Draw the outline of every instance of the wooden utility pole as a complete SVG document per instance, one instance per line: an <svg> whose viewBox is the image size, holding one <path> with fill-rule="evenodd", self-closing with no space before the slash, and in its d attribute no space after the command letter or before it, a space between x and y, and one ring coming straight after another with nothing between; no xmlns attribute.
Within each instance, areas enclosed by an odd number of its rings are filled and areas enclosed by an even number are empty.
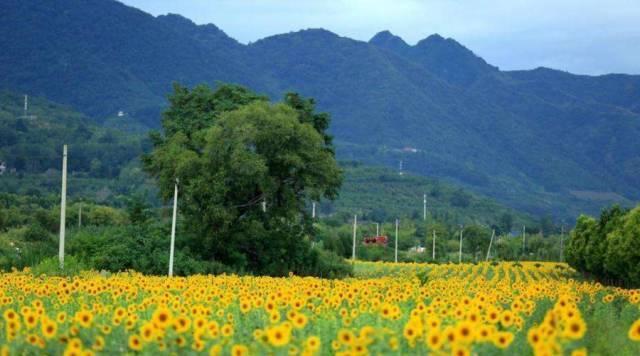
<svg viewBox="0 0 640 356"><path fill-rule="evenodd" d="M397 264L398 261L398 241L399 223L399 219L396 219L395 224L395 259L394 259Z"/></svg>
<svg viewBox="0 0 640 356"><path fill-rule="evenodd" d="M168 274L171 278L173 275L174 253L175 240L175 236L177 217L177 210L178 188L178 179L176 179L174 191L173 212L172 221L171 236L170 245L169 268Z"/></svg>
<svg viewBox="0 0 640 356"><path fill-rule="evenodd" d="M356 256L356 244L357 224L357 214L354 215L353 229L353 233L352 252L352 261L355 262Z"/></svg>
<svg viewBox="0 0 640 356"><path fill-rule="evenodd" d="M487 253L486 260L487 262L489 258L490 257L490 253L492 245L492 241L493 241L495 234L495 229L493 229L491 237L490 242Z"/></svg>
<svg viewBox="0 0 640 356"><path fill-rule="evenodd" d="M427 195L425 194L423 194L423 219L426 223L427 213Z"/></svg>
<svg viewBox="0 0 640 356"><path fill-rule="evenodd" d="M433 230L432 247L432 260L435 261L435 250L436 232L434 228Z"/></svg>
<svg viewBox="0 0 640 356"><path fill-rule="evenodd" d="M66 217L66 202L67 180L67 145L63 145L63 155L62 178L61 205L60 222L59 249L59 264L61 269L65 268L64 267L64 259L65 239Z"/></svg>

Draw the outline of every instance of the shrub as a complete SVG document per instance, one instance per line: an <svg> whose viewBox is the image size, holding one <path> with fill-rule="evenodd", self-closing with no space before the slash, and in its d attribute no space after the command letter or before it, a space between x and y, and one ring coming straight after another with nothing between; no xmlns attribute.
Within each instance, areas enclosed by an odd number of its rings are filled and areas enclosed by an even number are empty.
<svg viewBox="0 0 640 356"><path fill-rule="evenodd" d="M64 261L64 268L60 268L58 257L53 257L47 258L31 268L31 273L35 276L39 276L43 275L50 276L71 276L78 275L82 271L88 268L77 258L71 255L66 255Z"/></svg>

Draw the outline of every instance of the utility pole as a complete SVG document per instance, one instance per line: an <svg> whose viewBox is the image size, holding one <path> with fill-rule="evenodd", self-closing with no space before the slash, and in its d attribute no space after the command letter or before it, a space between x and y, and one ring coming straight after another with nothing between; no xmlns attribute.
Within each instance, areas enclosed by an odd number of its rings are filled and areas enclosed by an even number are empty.
<svg viewBox="0 0 640 356"><path fill-rule="evenodd" d="M79 208L78 222L78 226L80 229L82 222L82 205L80 205Z"/></svg>
<svg viewBox="0 0 640 356"><path fill-rule="evenodd" d="M177 216L177 210L178 188L178 184L180 180L176 179L174 191L173 211L172 222L171 236L170 247L169 266L169 270L168 274L170 278L173 276L174 251L175 241L175 236Z"/></svg>
<svg viewBox="0 0 640 356"><path fill-rule="evenodd" d="M356 256L356 244L357 224L357 215L358 214L354 215L353 229L353 233L352 252L352 262L355 262Z"/></svg>
<svg viewBox="0 0 640 356"><path fill-rule="evenodd" d="M435 261L435 248L436 232L434 228L433 230L432 247L432 260Z"/></svg>
<svg viewBox="0 0 640 356"><path fill-rule="evenodd" d="M379 236L380 236L379 227L379 223L375 223L376 227L376 237Z"/></svg>
<svg viewBox="0 0 640 356"><path fill-rule="evenodd" d="M490 242L487 253L486 260L487 262L489 258L490 257L490 253L492 245L492 241L493 241L495 234L495 229L493 229L491 237Z"/></svg>
<svg viewBox="0 0 640 356"><path fill-rule="evenodd" d="M561 225L561 229L560 244L560 262L563 262L563 245L564 229L564 225Z"/></svg>
<svg viewBox="0 0 640 356"><path fill-rule="evenodd" d="M427 213L427 195L425 194L423 194L423 219L426 223Z"/></svg>
<svg viewBox="0 0 640 356"><path fill-rule="evenodd" d="M312 218L315 219L316 215L316 203L314 202L312 202Z"/></svg>
<svg viewBox="0 0 640 356"><path fill-rule="evenodd" d="M395 261L397 264L398 260L398 239L399 223L399 219L396 219L395 224Z"/></svg>
<svg viewBox="0 0 640 356"><path fill-rule="evenodd" d="M463 230L463 225L460 225L460 230L459 247L459 263L461 263L462 250L462 246Z"/></svg>
<svg viewBox="0 0 640 356"><path fill-rule="evenodd" d="M65 268L64 267L64 257L65 239L66 217L66 201L67 179L67 145L63 145L63 150L62 180L61 203L60 224L59 247L59 264L61 269ZM26 95L25 97L25 104L26 102Z"/></svg>

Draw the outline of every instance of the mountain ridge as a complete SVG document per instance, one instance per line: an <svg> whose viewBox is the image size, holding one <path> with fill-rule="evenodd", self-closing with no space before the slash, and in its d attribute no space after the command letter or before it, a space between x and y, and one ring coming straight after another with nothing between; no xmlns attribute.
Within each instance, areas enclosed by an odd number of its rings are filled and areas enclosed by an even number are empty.
<svg viewBox="0 0 640 356"><path fill-rule="evenodd" d="M125 110L131 118L151 128L157 126L173 81L189 86L230 82L245 85L276 99L289 90L315 98L319 109L333 113L331 132L336 137L339 157L395 167L401 159L407 171L446 179L491 196L515 208L532 212L574 216L581 211L596 212L605 203L576 198L572 191L612 192L629 200L640 200L640 144L633 137L640 135L640 75L583 76L544 68L524 71L501 71L455 40L433 34L412 46L386 30L378 33L367 42L350 39L323 29L311 29L270 36L249 44L239 43L214 25L198 25L178 14L154 16L111 0L59 0L54 3L31 0L6 0L0 6L0 32L14 34L0 39L0 88L40 95L75 108L99 120ZM417 149L413 153L402 151L403 146Z"/></svg>

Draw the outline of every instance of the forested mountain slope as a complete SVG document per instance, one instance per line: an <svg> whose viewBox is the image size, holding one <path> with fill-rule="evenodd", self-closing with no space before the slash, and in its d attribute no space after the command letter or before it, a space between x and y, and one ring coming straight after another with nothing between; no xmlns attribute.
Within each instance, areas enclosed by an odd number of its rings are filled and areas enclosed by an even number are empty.
<svg viewBox="0 0 640 356"><path fill-rule="evenodd" d="M432 35L412 46L385 30L367 42L355 41L318 28L277 35L244 46L213 25L198 26L177 14L155 17L112 0L4 0L0 5L0 32L7 35L0 37L0 88L42 96L73 107L101 122L123 110L134 123L156 128L172 82L190 85L222 81L243 84L278 99L289 89L317 99L319 109L333 113L331 131L335 135L340 158L396 167L401 159L407 171L447 179L492 196L513 207L535 213L555 213L560 216L573 216L582 211L593 212L612 202L628 203L640 199L640 94L640 75L581 76L544 68L522 71L500 71L454 40Z"/></svg>

